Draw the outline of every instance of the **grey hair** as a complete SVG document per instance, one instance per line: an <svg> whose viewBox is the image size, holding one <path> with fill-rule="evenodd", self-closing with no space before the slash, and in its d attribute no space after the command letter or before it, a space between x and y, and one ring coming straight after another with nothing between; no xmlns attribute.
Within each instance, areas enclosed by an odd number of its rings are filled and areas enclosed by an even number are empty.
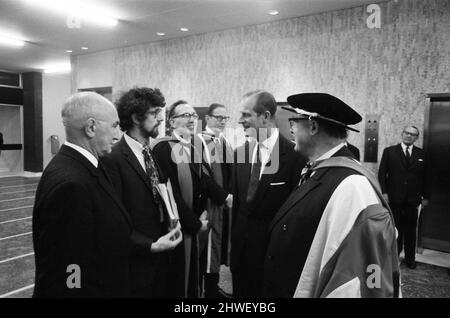
<svg viewBox="0 0 450 318"><path fill-rule="evenodd" d="M65 102L62 107L61 113L63 124L66 128L73 127L81 128L88 118L95 118L99 116L104 109L109 106L114 107L112 103L104 97L94 92L80 92L74 94L68 98Z"/></svg>

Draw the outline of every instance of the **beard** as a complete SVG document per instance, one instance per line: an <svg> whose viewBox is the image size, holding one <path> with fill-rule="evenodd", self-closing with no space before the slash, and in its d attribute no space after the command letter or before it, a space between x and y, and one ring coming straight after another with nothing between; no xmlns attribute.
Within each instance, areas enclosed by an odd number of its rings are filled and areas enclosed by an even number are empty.
<svg viewBox="0 0 450 318"><path fill-rule="evenodd" d="M150 130L147 129L141 124L139 128L141 132L142 133L140 134L146 138L152 137L150 138L155 138L158 136L159 132L158 130L159 124L156 125Z"/></svg>

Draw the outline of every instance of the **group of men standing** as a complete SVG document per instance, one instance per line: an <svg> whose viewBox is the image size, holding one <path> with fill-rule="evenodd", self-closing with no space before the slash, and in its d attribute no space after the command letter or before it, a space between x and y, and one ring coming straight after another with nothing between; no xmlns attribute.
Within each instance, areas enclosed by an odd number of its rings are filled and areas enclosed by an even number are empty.
<svg viewBox="0 0 450 318"><path fill-rule="evenodd" d="M269 92L258 90L244 95L240 104L240 122L246 133L246 142L234 151L223 133L229 115L225 105L213 104L208 108L206 131L196 134L198 115L188 101L180 100L171 105L166 116L172 135L151 141L158 136L158 129L164 119L165 98L158 89L136 87L123 94L115 105L95 93L76 93L63 104L62 117L66 132L66 142L44 171L37 191L33 217L33 235L36 263L35 297L202 297L228 297L218 286L220 264L229 264L232 272L234 297L395 297L399 295L399 267L394 219L384 193L386 188L359 164L346 142L348 132L362 117L345 103L334 96L319 93L299 94L288 97L293 142L282 136L276 126L277 103ZM160 189L160 184L167 184L176 204L177 216L174 223ZM119 126L124 133L119 141Z"/></svg>

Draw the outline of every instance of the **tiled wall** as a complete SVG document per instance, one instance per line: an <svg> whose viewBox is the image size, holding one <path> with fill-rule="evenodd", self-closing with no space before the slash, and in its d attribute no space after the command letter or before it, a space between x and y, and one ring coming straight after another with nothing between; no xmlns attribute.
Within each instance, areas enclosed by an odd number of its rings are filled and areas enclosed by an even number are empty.
<svg viewBox="0 0 450 318"><path fill-rule="evenodd" d="M368 14L365 7L356 8L205 34L129 47L113 50L113 90L115 94L136 85L159 87L165 95L169 104L182 97L197 106L206 106L213 102L220 102L229 106L232 114L232 125L236 124L239 115L237 107L240 98L245 92L261 88L272 92L279 101L285 101L288 95L303 92L318 91L331 93L341 98L363 114L381 114L379 157L384 147L397 142L404 124L411 123L423 128L424 109L427 103L426 93L450 92L450 0L393 0L381 4L382 14L382 24L380 29L369 29L366 24ZM350 133L350 141L363 150L363 134ZM364 125L360 124L359 128L363 131Z"/></svg>

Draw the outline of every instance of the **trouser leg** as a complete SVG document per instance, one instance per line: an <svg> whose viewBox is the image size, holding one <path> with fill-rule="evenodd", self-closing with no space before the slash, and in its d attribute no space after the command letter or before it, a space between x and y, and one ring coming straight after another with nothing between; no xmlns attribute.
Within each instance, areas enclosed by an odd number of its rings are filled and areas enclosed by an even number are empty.
<svg viewBox="0 0 450 318"><path fill-rule="evenodd" d="M394 216L395 226L397 230L398 234L397 241L398 254L402 253L403 247L403 239L404 235L403 216L402 218L403 211L403 207L400 205L391 205L392 211Z"/></svg>
<svg viewBox="0 0 450 318"><path fill-rule="evenodd" d="M416 239L416 233L418 214L417 207L411 206L407 206L404 210L404 239L405 255L405 259L407 262L411 262L415 261Z"/></svg>

